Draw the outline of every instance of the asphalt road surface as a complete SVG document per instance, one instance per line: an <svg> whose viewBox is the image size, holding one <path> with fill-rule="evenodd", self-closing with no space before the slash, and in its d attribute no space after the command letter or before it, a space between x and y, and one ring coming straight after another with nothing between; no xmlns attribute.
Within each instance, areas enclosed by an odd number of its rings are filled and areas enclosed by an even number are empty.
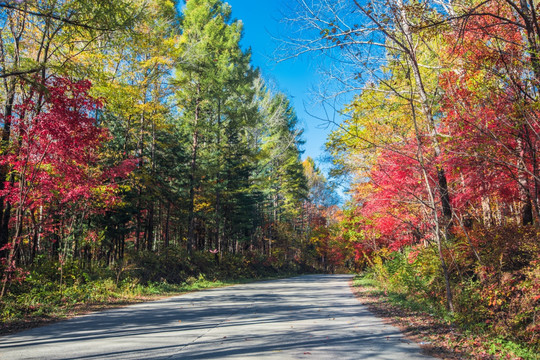
<svg viewBox="0 0 540 360"><path fill-rule="evenodd" d="M420 347L402 336L397 328L383 323L356 300L349 287L350 275L310 275L283 280L269 281L203 291L152 302L92 314L0 338L0 360L31 359L259 359L388 359L432 359L421 354Z"/></svg>

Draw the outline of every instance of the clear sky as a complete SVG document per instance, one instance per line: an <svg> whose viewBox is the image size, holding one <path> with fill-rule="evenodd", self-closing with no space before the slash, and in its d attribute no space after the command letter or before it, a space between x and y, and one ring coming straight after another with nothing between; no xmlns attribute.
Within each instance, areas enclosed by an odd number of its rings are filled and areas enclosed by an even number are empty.
<svg viewBox="0 0 540 360"><path fill-rule="evenodd" d="M324 145L327 136L330 131L328 124L309 115L313 114L319 117L327 117L322 107L317 105L313 98L311 89L319 85L320 81L317 70L315 55L289 60L279 63L275 61L274 51L279 41L273 38L282 36L288 27L282 21L282 14L286 12L292 0L223 0L231 5L233 17L240 20L244 23L244 37L241 44L245 48L252 47L252 63L261 69L264 78L275 82L279 90L289 96L293 103L301 124L305 131L303 137L306 142L304 146L305 151L303 158L309 156L319 161L324 152ZM317 161L322 168L321 162Z"/></svg>

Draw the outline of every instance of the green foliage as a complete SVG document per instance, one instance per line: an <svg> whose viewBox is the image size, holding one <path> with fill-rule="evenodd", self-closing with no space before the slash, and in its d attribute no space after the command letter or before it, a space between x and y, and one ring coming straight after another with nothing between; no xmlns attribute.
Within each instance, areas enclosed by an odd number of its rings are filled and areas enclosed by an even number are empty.
<svg viewBox="0 0 540 360"><path fill-rule="evenodd" d="M194 274L187 261L187 253L180 249L172 248L168 248L158 254L147 251L135 253L133 261L134 265L133 275L143 283L158 282L181 283L185 281L187 277Z"/></svg>
<svg viewBox="0 0 540 360"><path fill-rule="evenodd" d="M441 292L444 287L444 280L441 272L437 265L436 259L432 249L407 249L402 252L397 252L389 253L383 252L373 258L369 271L375 281L386 293L391 295L395 300L403 304L408 304L416 309L420 307L432 313L442 313L444 308L444 293ZM416 261L411 261L411 257L416 257Z"/></svg>
<svg viewBox="0 0 540 360"><path fill-rule="evenodd" d="M460 332L462 332L464 341L473 344L481 339L487 349L489 354L494 355L499 358L534 360L539 359L537 345L530 343L520 341L511 335L505 336L501 336L491 331L489 326L482 326L482 323L474 323L465 324L460 321L460 313L449 314L442 305L434 303L431 299L426 299L422 297L408 295L403 288L394 287L394 291L388 290L385 283L385 279L379 279L371 267L370 271L361 274L355 277L353 281L353 286L370 288L370 292L385 296L386 300L390 303L415 312L422 313L427 313L438 318L444 323L453 323L459 327ZM457 296L456 302L464 301L463 305L468 305L469 311L473 306L474 312L481 311L481 307L482 299L467 295L470 291L466 291Z"/></svg>
<svg viewBox="0 0 540 360"><path fill-rule="evenodd" d="M499 338L489 342L489 354L498 356L501 358L518 358L528 360L536 360L540 359L540 356L536 350L532 349L525 348L521 345L515 342Z"/></svg>

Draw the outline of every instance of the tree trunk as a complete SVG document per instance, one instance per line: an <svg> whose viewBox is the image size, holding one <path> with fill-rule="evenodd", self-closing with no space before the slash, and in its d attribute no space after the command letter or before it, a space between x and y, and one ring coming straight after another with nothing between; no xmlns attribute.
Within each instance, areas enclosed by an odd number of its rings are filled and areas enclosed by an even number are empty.
<svg viewBox="0 0 540 360"><path fill-rule="evenodd" d="M400 14L399 22L406 40L407 48L403 49L407 56L408 64L413 72L417 87L417 91L421 101L421 108L429 129L431 142L435 150L436 159L440 156L441 152L435 121L427 94L425 90L416 55L415 48L407 16L407 13L402 0L397 0L399 8ZM434 195L430 184L427 170L425 166L422 144L422 134L420 129L416 120L414 99L413 98L413 89L411 89L411 95L410 104L415 131L418 144L417 155L420 164L429 198L429 204L432 208L435 240L437 244L439 258L445 281L446 295L446 305L448 310L454 312L453 297L448 270L442 249L442 243L439 218ZM437 166L438 184L438 190L440 198L444 220L445 235L446 237L452 222L452 209L450 203L447 181L443 167Z"/></svg>
<svg viewBox="0 0 540 360"><path fill-rule="evenodd" d="M196 180L197 162L197 158L199 135L198 128L200 105L200 101L198 98L195 109L193 128L194 126L192 141L192 148L189 181L189 194L188 223L187 249L190 254L193 251L195 246L195 227L196 221L194 208ZM197 91L199 96L200 88L198 85Z"/></svg>
<svg viewBox="0 0 540 360"><path fill-rule="evenodd" d="M521 219L522 225L529 225L533 223L533 209L529 187L527 174L526 174L524 154L524 147L522 135L521 133L517 140L517 150L519 158L517 165L517 176L519 185L518 187L519 193L519 197L521 209Z"/></svg>
<svg viewBox="0 0 540 360"><path fill-rule="evenodd" d="M148 212L148 217L146 235L146 250L148 251L152 251L153 247L154 229L154 201L150 201L150 204Z"/></svg>
<svg viewBox="0 0 540 360"><path fill-rule="evenodd" d="M215 243L216 249L220 249L221 237L221 173L220 171L221 167L220 160L221 162L221 102L222 101L218 100L218 109L217 120L218 124L217 131L217 158L216 191L216 200L215 213L214 215L215 219L214 221L216 229L215 230L216 235L215 238Z"/></svg>
<svg viewBox="0 0 540 360"><path fill-rule="evenodd" d="M170 218L171 208L171 204L168 200L167 203L167 209L165 222L164 237L164 247L167 248L170 246Z"/></svg>
<svg viewBox="0 0 540 360"><path fill-rule="evenodd" d="M4 124L2 132L2 137L0 147L3 152L9 146L9 142L11 134L11 120L13 113L13 108L15 96L15 83L13 79L10 83L6 83L6 88L8 88L8 93L4 109ZM11 213L11 205L5 201L5 197L0 197L0 249L6 246L9 242L9 224ZM4 191L9 169L8 164L0 166L0 191ZM7 251L0 251L0 258L7 256Z"/></svg>

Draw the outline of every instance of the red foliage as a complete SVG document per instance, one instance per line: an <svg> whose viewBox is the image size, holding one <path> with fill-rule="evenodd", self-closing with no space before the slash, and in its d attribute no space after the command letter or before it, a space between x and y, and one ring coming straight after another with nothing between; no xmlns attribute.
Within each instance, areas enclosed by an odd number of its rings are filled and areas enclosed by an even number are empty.
<svg viewBox="0 0 540 360"><path fill-rule="evenodd" d="M7 182L3 194L12 205L26 211L43 207L51 216L55 213L62 214L87 208L91 211L99 211L114 204L117 200L114 178L125 176L131 171L130 163L126 162L118 167L105 169L100 163L101 159L100 151L104 143L109 140L108 130L99 127L96 121L96 115L102 106L100 101L88 95L91 85L89 81L74 82L63 78L55 78L47 83L44 91L36 88L31 91L23 104L16 107L16 113L11 120L13 137L12 144L6 155L1 158L1 163L10 169L13 181ZM45 99L40 107L33 99Z"/></svg>
<svg viewBox="0 0 540 360"><path fill-rule="evenodd" d="M446 72L441 78L441 86L444 91L442 111L442 133L448 134L444 157L449 170L449 179L453 186L453 205L459 210L466 210L479 205L483 199L492 198L504 204L510 204L519 197L520 186L519 177L527 178L527 184L533 184L537 165L537 150L540 144L537 134L540 130L539 113L535 104L528 99L526 93L531 72L523 64L530 60L520 29L515 25L491 16L478 16L470 19L458 45L449 40L448 52L453 56L460 56L459 68ZM496 13L513 20L512 11L501 3L491 2L485 10L489 13ZM457 33L449 33L449 39L456 38ZM530 185L529 193L534 194L534 186ZM519 174L518 166L523 166L524 170Z"/></svg>
<svg viewBox="0 0 540 360"><path fill-rule="evenodd" d="M520 28L509 21L500 21L501 17L515 20L513 12L506 3L494 1L484 4L482 10L499 16L471 16L458 32L448 31L446 54L441 54L451 62L439 81L442 91L442 100L438 104L438 133L445 136L440 138L441 154L437 158L425 143L422 149L429 183L433 190L437 190L437 167L445 169L453 208L459 215L471 215L481 218L481 210L486 201L499 203L498 208L504 215L516 210L516 201L526 192L536 199L538 172L538 150L540 146L540 113L536 104L526 92L536 80L530 69L523 65L531 59ZM417 145L416 139L409 139L401 145L382 150L377 154L376 165L369 171L369 184L359 184L355 190L355 200L360 208L358 215L364 218L355 231L363 234L364 240L358 247L358 255L384 247L394 250L430 237L432 217L429 213L426 184L416 155Z"/></svg>
<svg viewBox="0 0 540 360"><path fill-rule="evenodd" d="M421 175L420 165L416 157L416 142L412 140L398 152L386 150L381 152L378 158L377 164L370 173L370 182L373 190L361 199L356 200L363 204L359 214L365 219L370 219L363 222L363 228L364 234L372 238L376 243L375 247L388 247L392 250L396 250L404 246L417 242L426 236L429 225L425 218L424 204L427 204L427 193L424 180ZM433 182L431 187L436 187Z"/></svg>

